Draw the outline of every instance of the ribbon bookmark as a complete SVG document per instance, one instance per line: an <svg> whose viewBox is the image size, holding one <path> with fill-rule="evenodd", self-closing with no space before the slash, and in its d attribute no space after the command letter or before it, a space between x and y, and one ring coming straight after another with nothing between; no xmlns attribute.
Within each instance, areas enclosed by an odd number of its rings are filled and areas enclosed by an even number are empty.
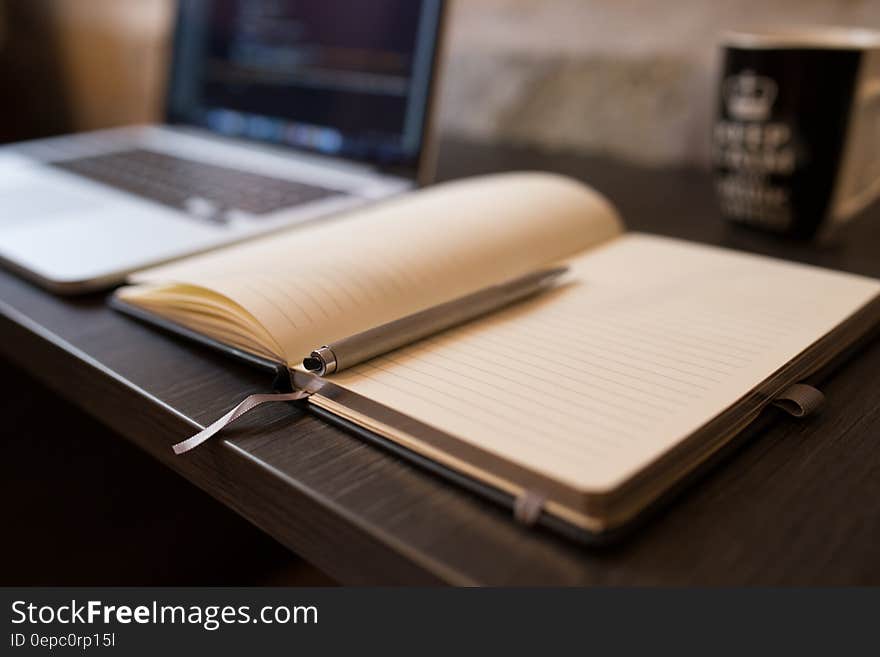
<svg viewBox="0 0 880 657"><path fill-rule="evenodd" d="M300 400L311 395L313 391L307 390L298 390L293 392L285 393L254 394L247 397L226 414L199 432L187 439L176 444L172 448L175 454L179 455L196 447L209 439L243 415L264 403L273 402L283 402Z"/></svg>

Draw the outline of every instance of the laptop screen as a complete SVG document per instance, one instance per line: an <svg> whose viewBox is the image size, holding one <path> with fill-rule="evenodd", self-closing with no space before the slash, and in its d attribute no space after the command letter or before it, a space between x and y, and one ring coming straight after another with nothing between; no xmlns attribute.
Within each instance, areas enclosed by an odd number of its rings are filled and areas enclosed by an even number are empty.
<svg viewBox="0 0 880 657"><path fill-rule="evenodd" d="M268 142L384 165L416 165L421 151L442 10L442 0L180 0L167 105L168 121L205 127L219 134Z"/></svg>

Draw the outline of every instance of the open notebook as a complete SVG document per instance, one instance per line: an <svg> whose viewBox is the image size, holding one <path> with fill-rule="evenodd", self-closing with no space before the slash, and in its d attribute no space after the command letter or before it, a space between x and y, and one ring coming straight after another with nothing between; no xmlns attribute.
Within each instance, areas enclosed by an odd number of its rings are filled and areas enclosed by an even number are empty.
<svg viewBox="0 0 880 657"><path fill-rule="evenodd" d="M323 223L136 274L116 295L117 306L228 347L232 352L292 368L294 385L310 386L309 405L381 438L457 477L513 499L535 502L540 512L528 514L596 535L622 526L733 439L785 388L809 377L869 332L880 320L880 281L656 236L628 233L610 203L579 182L549 174L519 172L440 185ZM557 262L569 265L569 273L549 292L320 380L300 369L301 360L315 347Z"/></svg>

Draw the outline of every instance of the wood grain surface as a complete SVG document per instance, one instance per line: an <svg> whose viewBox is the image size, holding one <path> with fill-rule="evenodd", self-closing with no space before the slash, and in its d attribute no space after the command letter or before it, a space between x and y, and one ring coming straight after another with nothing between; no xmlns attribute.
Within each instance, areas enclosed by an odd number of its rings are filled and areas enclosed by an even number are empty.
<svg viewBox="0 0 880 657"><path fill-rule="evenodd" d="M824 385L829 408L819 417L800 422L783 416L617 547L590 551L551 535L517 527L507 513L293 407L277 405L251 413L221 439L180 458L171 454L170 445L228 410L246 394L269 388L264 375L196 346L157 332L106 308L102 294L73 300L56 298L6 272L0 271L0 352L21 369L217 499L340 582L354 584L430 584L551 585L880 584L880 386L880 346L873 342ZM880 277L880 211L874 206L826 247L791 243L723 224L718 215L708 173L642 169L600 159L444 141L439 170L442 179L500 170L541 169L563 172L585 180L613 199L631 228L733 247ZM41 460L33 457L18 467L38 471ZM45 399L40 408L52 414L53 401ZM9 377L21 376L17 369L6 368Z"/></svg>

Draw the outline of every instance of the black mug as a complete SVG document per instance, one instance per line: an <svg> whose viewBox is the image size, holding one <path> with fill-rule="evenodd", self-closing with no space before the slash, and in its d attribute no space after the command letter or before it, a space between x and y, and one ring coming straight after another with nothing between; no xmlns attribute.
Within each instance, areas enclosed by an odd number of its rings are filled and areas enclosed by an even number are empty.
<svg viewBox="0 0 880 657"><path fill-rule="evenodd" d="M717 118L713 134L713 163L716 175L716 188L724 218L799 239L826 235L869 203L880 193L880 33L850 28L806 28L781 31L728 33L723 40L723 63L718 92Z"/></svg>

